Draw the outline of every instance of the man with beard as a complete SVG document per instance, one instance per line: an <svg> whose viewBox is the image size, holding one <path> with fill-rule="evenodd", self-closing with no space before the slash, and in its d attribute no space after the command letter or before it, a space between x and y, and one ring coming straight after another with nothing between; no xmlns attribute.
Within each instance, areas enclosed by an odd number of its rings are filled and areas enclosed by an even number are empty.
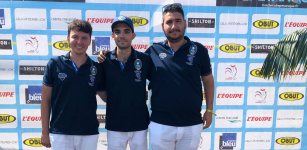
<svg viewBox="0 0 307 150"><path fill-rule="evenodd" d="M151 146L153 150L196 150L200 140L202 130L211 126L213 110L214 88L214 83L208 51L202 44L190 41L190 39L184 35L186 27L186 22L181 4L177 3L167 5L163 7L163 19L162 28L167 38L164 42L158 43L154 43L145 53L149 54L153 61L153 65L151 72L151 86L152 90L151 105L152 112L149 127ZM206 100L206 111L202 118L200 113L203 99L201 79L203 82ZM105 59L101 52L98 59L102 63Z"/></svg>
<svg viewBox="0 0 307 150"><path fill-rule="evenodd" d="M108 146L108 150L125 150L128 142L132 150L147 150L147 130L149 122L149 115L146 100L146 78L150 80L150 74L152 63L150 57L143 53L137 51L130 45L135 36L132 20L128 17L124 16L120 16L114 19L111 27L112 31L112 36L117 46L113 51L109 52L105 56L105 62L101 64L105 79L106 82L105 87L107 95L106 118L106 123Z"/></svg>
<svg viewBox="0 0 307 150"><path fill-rule="evenodd" d="M186 26L186 22L181 4L176 3L163 6L163 19L162 28L167 38L164 42L158 43L154 43L145 53L149 54L154 64L151 74L151 86L152 90L151 105L152 114L151 115L151 121L149 127L151 146L153 150L196 150L200 140L202 130L209 127L212 121L214 92L214 83L208 51L202 44L196 42L192 42L188 37L184 36ZM203 82L207 108L202 121L201 110L203 98L201 79Z"/></svg>

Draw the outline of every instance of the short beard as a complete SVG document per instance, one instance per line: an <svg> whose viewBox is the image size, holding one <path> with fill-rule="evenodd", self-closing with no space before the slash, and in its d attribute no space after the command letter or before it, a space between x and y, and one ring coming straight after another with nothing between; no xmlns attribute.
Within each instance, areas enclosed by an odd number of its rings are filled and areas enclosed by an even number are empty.
<svg viewBox="0 0 307 150"><path fill-rule="evenodd" d="M185 30L186 29L183 29L183 33L181 36L180 34L178 38L173 38L169 36L165 33L165 30L164 32L167 39L170 43L176 43L180 41L184 38Z"/></svg>

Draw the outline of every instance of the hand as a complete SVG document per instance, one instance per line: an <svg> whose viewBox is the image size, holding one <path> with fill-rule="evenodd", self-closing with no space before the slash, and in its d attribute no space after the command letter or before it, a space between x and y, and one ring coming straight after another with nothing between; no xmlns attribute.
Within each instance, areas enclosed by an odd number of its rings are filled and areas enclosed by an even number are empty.
<svg viewBox="0 0 307 150"><path fill-rule="evenodd" d="M109 52L109 50L103 50L102 52L101 50L98 56L98 59L99 63L103 63L105 61L106 57L107 56L103 55Z"/></svg>
<svg viewBox="0 0 307 150"><path fill-rule="evenodd" d="M204 125L203 129L209 128L212 122L212 113L210 112L205 112L203 116L203 125Z"/></svg>
<svg viewBox="0 0 307 150"><path fill-rule="evenodd" d="M41 141L42 145L46 147L46 148L50 148L51 146L50 141L49 134L42 134L41 139Z"/></svg>

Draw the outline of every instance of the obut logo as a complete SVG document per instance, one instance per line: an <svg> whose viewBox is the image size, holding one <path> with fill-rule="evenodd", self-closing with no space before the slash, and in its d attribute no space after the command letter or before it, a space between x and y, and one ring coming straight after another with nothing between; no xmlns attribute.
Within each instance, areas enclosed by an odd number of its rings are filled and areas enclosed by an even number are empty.
<svg viewBox="0 0 307 150"><path fill-rule="evenodd" d="M36 147L42 147L43 146L41 142L41 138L31 138L29 139L25 139L27 140L23 141L24 144L29 146Z"/></svg>
<svg viewBox="0 0 307 150"><path fill-rule="evenodd" d="M299 100L305 97L304 96L302 93L296 92L286 92L281 94L280 93L279 98L280 98L284 100L292 101Z"/></svg>
<svg viewBox="0 0 307 150"><path fill-rule="evenodd" d="M9 123L14 122L16 119L16 117L9 115L4 114L0 114L0 124Z"/></svg>
<svg viewBox="0 0 307 150"><path fill-rule="evenodd" d="M281 145L294 145L300 143L300 139L293 137L282 137L278 139L277 138L276 143L277 143Z"/></svg>
<svg viewBox="0 0 307 150"><path fill-rule="evenodd" d="M246 49L243 45L237 44L225 44L221 46L220 45L220 50L228 53L237 53L242 52Z"/></svg>
<svg viewBox="0 0 307 150"><path fill-rule="evenodd" d="M260 75L260 73L261 69L255 69L251 71L250 70L250 74L255 77L261 77L261 78L264 76ZM271 72L270 76L271 74L271 76L274 75L274 72Z"/></svg>
<svg viewBox="0 0 307 150"><path fill-rule="evenodd" d="M140 17L132 16L133 17L129 17L132 21L133 22L133 26L143 26L147 24L148 24L148 20L144 18Z"/></svg>
<svg viewBox="0 0 307 150"><path fill-rule="evenodd" d="M257 28L264 29L271 29L275 28L279 26L279 23L278 22L273 20L264 19L262 20L258 20L253 23L253 26Z"/></svg>
<svg viewBox="0 0 307 150"><path fill-rule="evenodd" d="M60 50L67 50L68 51L72 49L69 47L69 45L68 41L59 41L55 43L54 42L53 47L54 47Z"/></svg>

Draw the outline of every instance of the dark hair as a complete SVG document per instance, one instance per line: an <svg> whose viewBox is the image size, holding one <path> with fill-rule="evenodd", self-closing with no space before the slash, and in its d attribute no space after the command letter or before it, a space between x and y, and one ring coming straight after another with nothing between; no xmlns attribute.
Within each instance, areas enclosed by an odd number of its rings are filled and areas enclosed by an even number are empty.
<svg viewBox="0 0 307 150"><path fill-rule="evenodd" d="M81 31L89 34L90 38L92 34L92 28L91 24L85 21L76 19L69 23L68 28L68 36L70 36L71 29L72 30L77 29L77 31Z"/></svg>
<svg viewBox="0 0 307 150"><path fill-rule="evenodd" d="M171 6L164 10L162 15L163 19L163 23L164 21L164 17L166 13L170 13L179 12L182 16L184 19L184 12L181 6L173 5L171 5Z"/></svg>

